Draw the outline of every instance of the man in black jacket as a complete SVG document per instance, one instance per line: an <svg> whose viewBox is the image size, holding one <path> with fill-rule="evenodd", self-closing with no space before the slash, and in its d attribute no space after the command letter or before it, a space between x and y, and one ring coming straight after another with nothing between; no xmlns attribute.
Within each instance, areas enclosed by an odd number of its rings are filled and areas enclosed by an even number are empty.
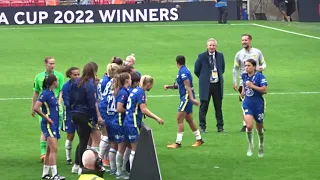
<svg viewBox="0 0 320 180"><path fill-rule="evenodd" d="M217 121L217 125L216 125L218 132L226 132L223 127L224 125L222 110L223 88L223 74L225 71L225 64L224 55L221 53L216 51L217 43L216 39L210 38L207 42L207 51L198 55L198 58L195 63L194 71L195 75L199 78L199 91L201 106L200 104L199 119L199 123L201 132L206 132L206 116L208 109L211 96L212 96L215 110L215 116Z"/></svg>

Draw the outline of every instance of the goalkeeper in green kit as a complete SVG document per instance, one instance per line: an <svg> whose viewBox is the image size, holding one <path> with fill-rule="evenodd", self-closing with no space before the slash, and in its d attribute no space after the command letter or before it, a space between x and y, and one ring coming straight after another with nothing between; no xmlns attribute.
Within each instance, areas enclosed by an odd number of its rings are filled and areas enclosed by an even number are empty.
<svg viewBox="0 0 320 180"><path fill-rule="evenodd" d="M58 81L58 87L54 89L55 96L59 99L59 107L60 123L62 119L63 121L63 106L61 106L62 102L61 92L64 82L64 78L63 74L54 70L55 65L55 61L53 57L46 57L44 61L46 71L40 73L36 75L34 82L34 86L33 89L34 91L32 100L32 104L31 108L32 110L39 96L43 90L42 88L43 82L46 76L50 75L48 74L53 74L57 77ZM43 162L45 156L47 144L45 136L41 133L40 140L40 149L41 153L40 157L40 161ZM32 116L35 116L35 111L31 110ZM40 115L39 117L39 121L40 123L42 118Z"/></svg>

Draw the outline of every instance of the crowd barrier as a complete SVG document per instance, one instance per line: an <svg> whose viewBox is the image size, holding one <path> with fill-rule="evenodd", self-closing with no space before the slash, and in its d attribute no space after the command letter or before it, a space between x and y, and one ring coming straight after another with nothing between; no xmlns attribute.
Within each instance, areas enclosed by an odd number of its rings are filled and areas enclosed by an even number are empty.
<svg viewBox="0 0 320 180"><path fill-rule="evenodd" d="M4 7L0 8L0 25L23 25L46 24L77 24L100 23L117 23L140 22L152 22L175 21L218 21L218 11L213 2L184 2L182 3L153 3L131 4L90 5L78 5L56 6L35 6L13 7ZM230 1L228 4L228 20L237 20L240 18L238 5L236 1Z"/></svg>

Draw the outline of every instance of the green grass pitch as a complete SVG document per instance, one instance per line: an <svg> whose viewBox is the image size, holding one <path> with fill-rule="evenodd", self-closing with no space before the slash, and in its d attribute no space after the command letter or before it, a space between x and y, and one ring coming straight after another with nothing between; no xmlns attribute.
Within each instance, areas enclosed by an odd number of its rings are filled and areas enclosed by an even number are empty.
<svg viewBox="0 0 320 180"><path fill-rule="evenodd" d="M320 99L319 39L302 36L251 25L218 25L214 22L184 23L81 25L4 26L0 27L1 39L0 50L1 71L0 96L1 129L0 170L1 180L28 180L41 179L42 165L39 161L39 140L40 130L38 119L31 117L31 103L33 80L36 74L44 70L43 60L45 56L53 56L56 60L56 70L64 73L70 66L82 67L87 62L94 59L99 65L99 77L103 75L112 56L119 56L124 58L134 52L137 58L136 69L143 74L149 74L155 78L155 86L148 94L148 108L165 120L165 126L159 126L154 120L144 119L153 130L163 180L226 180L267 180L278 179L285 180L320 179L319 167L320 155L319 147L320 121L319 115ZM187 65L191 71L198 54L206 50L206 40L211 37L217 38L219 51L224 53L226 64L223 110L226 134L220 134L216 132L213 104L210 105L207 117L208 131L203 137L205 144L197 149L190 146L196 140L187 125L181 149L167 149L166 144L175 142L176 134L176 116L179 100L177 91L163 91L163 85L173 83L178 71L175 62L175 56L181 54L187 56ZM267 107L265 123L265 157L261 159L257 155L257 149L252 157L246 157L247 143L245 133L239 132L242 124L240 104L237 96L232 87L232 70L235 53L241 49L241 36L245 32L253 35L253 46L262 50L267 64L266 75L268 82ZM252 22L299 33L320 37L320 24L299 23ZM58 172L68 179L75 179L79 177L71 174L71 166L65 165L65 150L64 145L66 134L62 133L58 151ZM198 94L198 79L193 74L195 90ZM198 108L194 107L194 118L198 125ZM76 147L78 141L76 137L72 147ZM116 179L106 174L104 179ZM257 136L255 132L255 142L257 148ZM234 23L247 23L245 22L230 22Z"/></svg>

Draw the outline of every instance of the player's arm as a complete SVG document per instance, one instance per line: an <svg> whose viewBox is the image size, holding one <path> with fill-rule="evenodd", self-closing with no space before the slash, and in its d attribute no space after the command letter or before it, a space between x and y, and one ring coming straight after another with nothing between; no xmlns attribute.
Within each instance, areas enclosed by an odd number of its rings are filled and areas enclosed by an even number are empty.
<svg viewBox="0 0 320 180"><path fill-rule="evenodd" d="M235 57L234 63L233 74L233 80L234 90L237 91L238 91L237 82L238 73L240 68L240 62L241 64L239 57L238 52Z"/></svg>
<svg viewBox="0 0 320 180"><path fill-rule="evenodd" d="M192 103L198 106L199 105L201 104L195 99L194 95L193 97L192 89L191 88L189 79L186 79L182 82L184 82L184 85L187 91L189 96Z"/></svg>
<svg viewBox="0 0 320 180"><path fill-rule="evenodd" d="M31 108L33 109L33 108L37 101L37 99L39 96L39 92L38 91L34 91L32 100L32 104Z"/></svg>
<svg viewBox="0 0 320 180"><path fill-rule="evenodd" d="M165 90L170 89L178 89L178 86L174 84L175 85L164 85L164 88Z"/></svg>
<svg viewBox="0 0 320 180"><path fill-rule="evenodd" d="M267 66L265 61L264 58L264 57L261 51L259 53L259 71L264 71L262 70L266 69Z"/></svg>
<svg viewBox="0 0 320 180"><path fill-rule="evenodd" d="M163 124L164 122L162 119L154 114L147 108L145 103L141 104L140 103L140 108L142 113L147 116L156 120L159 124Z"/></svg>
<svg viewBox="0 0 320 180"><path fill-rule="evenodd" d="M55 123L50 119L52 118L50 118L43 113L40 108L45 101L46 101L46 97L42 95L38 100L38 102L37 100L33 108L34 113L35 112L43 118L45 119L52 124Z"/></svg>
<svg viewBox="0 0 320 180"><path fill-rule="evenodd" d="M258 86L254 85L251 81L250 83L250 86L252 87L249 87L263 94L266 94L267 92L267 82L265 77L261 74L260 78L259 82L260 81L258 84L260 85Z"/></svg>
<svg viewBox="0 0 320 180"><path fill-rule="evenodd" d="M148 109L146 105L146 103L145 94L143 93L144 94L139 94L138 96L138 100L139 106L141 110L142 113L147 116L156 120L159 124L163 124L164 123L163 119L162 119L154 114L149 110Z"/></svg>
<svg viewBox="0 0 320 180"><path fill-rule="evenodd" d="M98 115L97 108L97 104L95 96L95 87L93 83L89 83L86 88L87 89L87 93L85 94L87 94L86 98L88 103L88 105L91 115L95 121L96 119L97 121Z"/></svg>
<svg viewBox="0 0 320 180"><path fill-rule="evenodd" d="M39 92L41 91L41 87L38 80L38 76L36 76L34 82L34 86L33 88L34 92L33 94L31 108L32 112L32 116L34 116L34 113L33 108L36 103L39 96Z"/></svg>

